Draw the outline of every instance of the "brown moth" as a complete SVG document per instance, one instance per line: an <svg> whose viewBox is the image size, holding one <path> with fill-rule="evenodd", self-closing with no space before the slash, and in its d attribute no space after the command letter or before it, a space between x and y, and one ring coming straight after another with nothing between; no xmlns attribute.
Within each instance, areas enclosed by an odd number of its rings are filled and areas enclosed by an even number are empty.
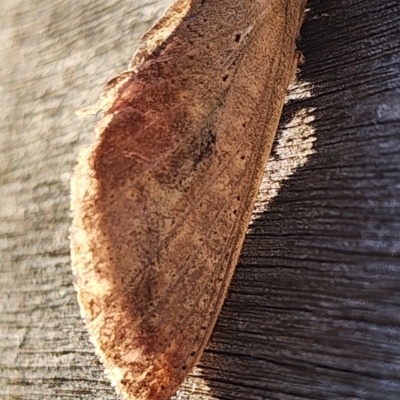
<svg viewBox="0 0 400 400"><path fill-rule="evenodd" d="M305 0L178 0L143 38L129 69L109 82L101 101L104 113L94 145L81 153L72 183L72 264L81 312L87 323L91 338L111 380L125 399L150 400L166 400L175 392L200 357L209 338L223 303L236 265L283 105L287 88L293 77L297 63L295 44L304 13Z"/></svg>

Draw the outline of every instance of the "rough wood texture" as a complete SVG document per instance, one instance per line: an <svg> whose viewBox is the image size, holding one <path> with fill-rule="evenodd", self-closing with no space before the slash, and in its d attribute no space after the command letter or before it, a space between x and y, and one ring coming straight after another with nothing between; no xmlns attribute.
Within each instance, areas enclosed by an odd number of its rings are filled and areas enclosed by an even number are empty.
<svg viewBox="0 0 400 400"><path fill-rule="evenodd" d="M400 238L400 55L400 6L397 0L332 1L310 0L310 10L302 32L301 48L307 60L299 76L300 88L289 98L279 135L270 167L264 195L248 235L231 289L214 333L193 380L179 394L180 399L375 399L398 399L400 391ZM104 377L79 315L69 262L69 180L78 150L92 140L94 121L75 119L74 111L96 101L106 80L127 65L139 35L148 27L162 3L107 1L85 2L1 1L1 68L0 195L0 399L117 399L114 390ZM308 81L312 89L308 96L296 97ZM273 196L285 173L290 177ZM309 125L305 132L298 127ZM300 155L307 154L307 163Z"/></svg>

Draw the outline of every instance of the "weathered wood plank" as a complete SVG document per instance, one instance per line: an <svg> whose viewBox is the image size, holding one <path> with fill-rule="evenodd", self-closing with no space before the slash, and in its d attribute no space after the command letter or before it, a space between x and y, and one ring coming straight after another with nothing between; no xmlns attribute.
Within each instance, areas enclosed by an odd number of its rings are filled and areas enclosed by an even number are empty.
<svg viewBox="0 0 400 400"><path fill-rule="evenodd" d="M307 59L299 77L300 86L289 99L281 126L291 125L278 135L265 189L249 232L228 298L207 350L193 379L179 395L181 399L193 398L240 399L398 399L400 390L400 238L400 53L400 6L397 0L332 1L310 0L310 9L302 33L301 48ZM127 66L139 37L163 8L166 2L133 1L47 2L41 0L0 2L2 67L0 71L2 117L0 121L0 311L0 399L117 399L103 373L79 316L69 264L69 180L78 150L93 139L94 119L76 119L74 111L96 102L105 81Z"/></svg>

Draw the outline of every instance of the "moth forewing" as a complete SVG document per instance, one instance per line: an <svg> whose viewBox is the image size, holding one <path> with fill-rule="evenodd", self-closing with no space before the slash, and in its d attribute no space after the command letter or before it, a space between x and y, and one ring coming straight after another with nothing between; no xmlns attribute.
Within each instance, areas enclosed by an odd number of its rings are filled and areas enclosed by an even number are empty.
<svg viewBox="0 0 400 400"><path fill-rule="evenodd" d="M221 0L197 1L179 0L144 38L132 62L132 69L110 82L104 96L105 114L98 130L98 136L91 149L82 153L72 181L72 208L74 212L72 235L72 263L81 311L86 320L91 337L113 383L126 399L166 400L175 392L203 351L223 303L239 254L282 109L284 98L296 64L295 43L305 6L305 0Z"/></svg>

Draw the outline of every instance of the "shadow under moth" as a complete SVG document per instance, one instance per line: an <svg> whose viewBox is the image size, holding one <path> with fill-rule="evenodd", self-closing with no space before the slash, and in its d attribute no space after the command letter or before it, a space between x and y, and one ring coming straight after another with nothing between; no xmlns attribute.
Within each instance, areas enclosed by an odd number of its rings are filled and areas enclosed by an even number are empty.
<svg viewBox="0 0 400 400"><path fill-rule="evenodd" d="M99 104L104 113L98 128L96 141L90 148L82 151L72 181L72 199L73 221L71 236L72 265L79 304L93 343L110 379L125 399L150 400L167 400L174 394L200 357L212 331L226 295L236 265L281 113L287 89L295 73L298 59L295 44L304 15L305 0L178 0L142 39L129 68L108 83Z"/></svg>

